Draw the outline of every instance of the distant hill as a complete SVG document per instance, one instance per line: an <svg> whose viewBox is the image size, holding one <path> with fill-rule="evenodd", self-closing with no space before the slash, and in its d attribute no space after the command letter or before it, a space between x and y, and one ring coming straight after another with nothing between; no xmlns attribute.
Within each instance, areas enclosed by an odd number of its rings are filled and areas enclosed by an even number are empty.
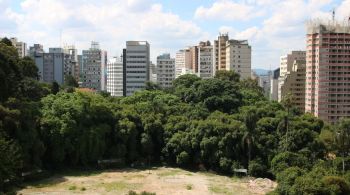
<svg viewBox="0 0 350 195"><path fill-rule="evenodd" d="M263 69L253 69L253 70L256 74L260 76L261 75L267 75L269 70Z"/></svg>

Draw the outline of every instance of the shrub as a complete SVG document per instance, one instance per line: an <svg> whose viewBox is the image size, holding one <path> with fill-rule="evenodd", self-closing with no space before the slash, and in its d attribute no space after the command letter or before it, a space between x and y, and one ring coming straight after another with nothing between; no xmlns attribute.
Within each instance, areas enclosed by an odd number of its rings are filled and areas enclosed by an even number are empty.
<svg viewBox="0 0 350 195"><path fill-rule="evenodd" d="M348 182L343 178L338 176L326 176L324 177L323 177L322 181L325 185L325 186L330 192L330 194L346 195L350 194L350 186Z"/></svg>
<svg viewBox="0 0 350 195"><path fill-rule="evenodd" d="M279 194L288 194L289 189L293 186L296 179L304 174L305 172L304 170L298 167L290 167L277 174L277 179L278 185L276 189L276 192Z"/></svg>
<svg viewBox="0 0 350 195"><path fill-rule="evenodd" d="M260 161L254 160L250 162L248 168L249 174L250 176L259 177L265 177L267 171L267 167L262 163Z"/></svg>

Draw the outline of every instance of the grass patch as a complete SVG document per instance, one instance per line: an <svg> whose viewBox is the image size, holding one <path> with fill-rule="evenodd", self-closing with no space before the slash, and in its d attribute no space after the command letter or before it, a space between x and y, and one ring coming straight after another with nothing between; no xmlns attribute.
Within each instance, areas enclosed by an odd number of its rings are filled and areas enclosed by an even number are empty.
<svg viewBox="0 0 350 195"><path fill-rule="evenodd" d="M227 188L223 186L211 185L209 188L210 191L214 193L220 194L224 194L228 195L231 194L235 194Z"/></svg>
<svg viewBox="0 0 350 195"><path fill-rule="evenodd" d="M161 177L174 176L181 172L181 170L175 169L167 171L166 171L156 174Z"/></svg>
<svg viewBox="0 0 350 195"><path fill-rule="evenodd" d="M104 183L98 184L98 187L104 188L107 192L116 191L122 191L135 190L140 188L141 186L142 188L142 184L138 183L128 183L121 181L116 182Z"/></svg>
<svg viewBox="0 0 350 195"><path fill-rule="evenodd" d="M78 188L75 186L71 186L67 189L72 190L76 190Z"/></svg>
<svg viewBox="0 0 350 195"><path fill-rule="evenodd" d="M126 179L130 179L141 178L145 178L146 176L141 174L137 174L135 175L129 175L125 176L127 175L122 176Z"/></svg>
<svg viewBox="0 0 350 195"><path fill-rule="evenodd" d="M187 184L186 187L187 190L192 190L193 189L193 185L191 184Z"/></svg>

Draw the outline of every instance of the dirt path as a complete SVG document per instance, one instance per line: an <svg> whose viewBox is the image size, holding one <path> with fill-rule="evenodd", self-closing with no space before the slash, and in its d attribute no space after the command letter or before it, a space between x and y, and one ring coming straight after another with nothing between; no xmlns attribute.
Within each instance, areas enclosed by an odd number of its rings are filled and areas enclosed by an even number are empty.
<svg viewBox="0 0 350 195"><path fill-rule="evenodd" d="M181 169L167 168L161 167L149 171L145 170L126 169L122 170L114 170L83 176L57 176L29 185L24 189L18 191L18 194L28 195L59 194L107 194L118 194L122 195L127 194L128 190L133 190L137 192L147 191L156 193L158 195L203 195L226 194L250 195L251 194L264 194L276 187L275 183L266 182L259 186L262 181L257 185L248 179L231 178L208 173L197 173L186 171ZM268 184L269 186L263 186Z"/></svg>

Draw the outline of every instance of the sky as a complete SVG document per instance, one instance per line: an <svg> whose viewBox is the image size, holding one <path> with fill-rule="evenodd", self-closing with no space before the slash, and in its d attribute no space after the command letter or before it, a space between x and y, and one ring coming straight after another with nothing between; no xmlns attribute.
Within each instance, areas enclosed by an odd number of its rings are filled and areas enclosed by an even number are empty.
<svg viewBox="0 0 350 195"><path fill-rule="evenodd" d="M79 51L89 48L91 41L99 41L101 49L107 50L109 57L120 56L126 41L131 40L148 41L151 46L151 60L155 60L157 55L168 52L174 56L177 50L197 44L201 41L216 39L220 32L229 34L231 39L247 39L252 47L252 68L274 69L278 67L280 56L292 50L305 50L305 23L310 20L318 18L325 19L332 19L332 9L336 12L336 19L342 22L346 22L350 15L350 0L96 0L0 0L0 37L16 37L30 46L36 43L40 43L47 49L51 47L59 47L65 45L75 45Z"/></svg>

